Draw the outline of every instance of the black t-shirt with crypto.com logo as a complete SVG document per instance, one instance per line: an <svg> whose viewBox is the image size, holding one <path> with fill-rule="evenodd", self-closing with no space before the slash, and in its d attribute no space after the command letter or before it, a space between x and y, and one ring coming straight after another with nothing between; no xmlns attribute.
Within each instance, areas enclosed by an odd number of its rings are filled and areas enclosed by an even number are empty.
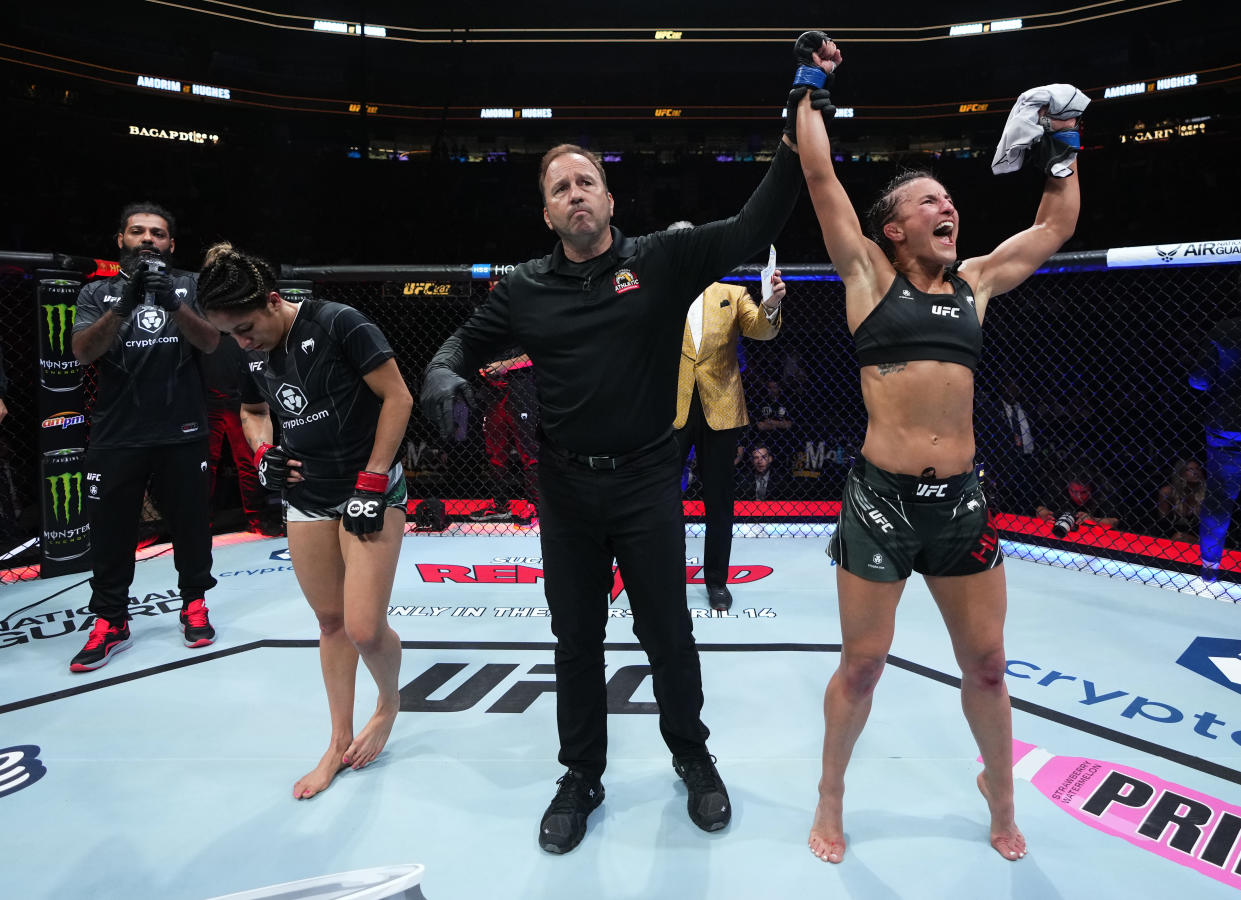
<svg viewBox="0 0 1241 900"><path fill-rule="evenodd" d="M181 333L171 312L146 302L136 307L126 322L122 323L114 344L97 361L98 395L91 413L90 447L98 449L150 446L199 440L207 435L205 393L199 365L199 352ZM124 274L88 284L79 293L73 328L75 335L95 323L118 302L126 281ZM183 302L198 313L195 279L187 275L174 275L174 292Z"/></svg>
<svg viewBox="0 0 1241 900"><path fill-rule="evenodd" d="M304 481L286 488L285 496L297 509L310 510L335 506L350 498L358 471L364 469L371 455L381 403L362 378L395 355L379 328L357 310L339 303L303 300L283 346L270 352L248 352L253 380L242 386L242 403L266 402L279 418L282 428L281 444L292 459L301 460Z"/></svg>

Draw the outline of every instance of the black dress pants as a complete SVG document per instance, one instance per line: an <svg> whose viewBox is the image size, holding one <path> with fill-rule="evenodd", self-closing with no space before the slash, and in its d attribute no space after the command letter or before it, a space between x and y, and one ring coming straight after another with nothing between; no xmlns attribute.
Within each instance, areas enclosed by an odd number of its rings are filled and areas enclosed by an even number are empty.
<svg viewBox="0 0 1241 900"><path fill-rule="evenodd" d="M698 391L695 385L685 426L674 432L680 452L681 468L685 465L691 445L695 447L705 509L704 578L707 587L724 587L727 581L731 553L734 497L736 476L735 457L741 429L712 430L707 422Z"/></svg>
<svg viewBox="0 0 1241 900"><path fill-rule="evenodd" d="M86 459L86 495L91 527L93 569L90 609L97 616L118 624L127 618L128 596L135 569L135 558L142 505L148 483L172 536L174 564L178 574L178 589L183 600L199 598L217 582L210 574L212 564L209 501L208 443L205 436L192 442L135 448L89 449Z"/></svg>
<svg viewBox="0 0 1241 900"><path fill-rule="evenodd" d="M607 737L604 641L613 578L612 561L616 559L633 615L633 631L649 658L662 738L674 755L705 755L708 730L700 718L703 699L699 658L686 603L683 523L675 441L670 438L654 450L613 470L592 469L564 458L545 446L540 453L540 523L546 596L557 641L555 655L560 762L597 780L606 767Z"/></svg>

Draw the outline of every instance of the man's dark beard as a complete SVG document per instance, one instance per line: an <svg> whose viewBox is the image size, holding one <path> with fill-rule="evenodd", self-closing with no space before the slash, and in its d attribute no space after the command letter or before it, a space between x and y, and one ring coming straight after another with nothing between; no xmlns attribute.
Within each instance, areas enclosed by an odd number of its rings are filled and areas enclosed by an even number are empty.
<svg viewBox="0 0 1241 900"><path fill-rule="evenodd" d="M141 259L154 257L163 261L166 267L171 267L171 253L160 253L155 247L147 247L140 245L139 247L123 249L118 260L120 267L125 273L132 275Z"/></svg>

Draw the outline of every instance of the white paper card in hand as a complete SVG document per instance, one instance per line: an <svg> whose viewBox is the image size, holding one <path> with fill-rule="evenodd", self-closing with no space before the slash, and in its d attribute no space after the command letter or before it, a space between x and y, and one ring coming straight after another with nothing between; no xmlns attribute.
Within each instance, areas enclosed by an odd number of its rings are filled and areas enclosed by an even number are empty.
<svg viewBox="0 0 1241 900"><path fill-rule="evenodd" d="M769 256L767 264L761 271L760 275L761 291L761 299L765 301L771 297L773 293L772 277L776 268L776 250L774 245L770 245Z"/></svg>

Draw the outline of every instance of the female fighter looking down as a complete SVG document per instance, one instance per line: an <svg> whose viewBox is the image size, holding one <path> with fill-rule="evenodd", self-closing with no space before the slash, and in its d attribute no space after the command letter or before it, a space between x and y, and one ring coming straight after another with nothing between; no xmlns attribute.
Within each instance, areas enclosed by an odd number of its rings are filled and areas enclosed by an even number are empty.
<svg viewBox="0 0 1241 900"><path fill-rule="evenodd" d="M254 451L261 484L284 493L289 550L297 579L319 622L321 664L331 719L330 745L317 766L294 784L293 797L304 800L324 790L343 767L361 768L373 761L385 745L399 709L400 640L386 619L405 522L406 486L399 455L413 402L389 345L377 326L349 306L310 299L294 305L277 293L275 273L266 261L221 243L210 249L198 284L206 319L246 350L253 378L242 392L242 424ZM379 698L372 718L355 737L353 726L354 691L359 654L377 684ZM275 410L281 424L280 444L274 447L269 409Z"/></svg>

